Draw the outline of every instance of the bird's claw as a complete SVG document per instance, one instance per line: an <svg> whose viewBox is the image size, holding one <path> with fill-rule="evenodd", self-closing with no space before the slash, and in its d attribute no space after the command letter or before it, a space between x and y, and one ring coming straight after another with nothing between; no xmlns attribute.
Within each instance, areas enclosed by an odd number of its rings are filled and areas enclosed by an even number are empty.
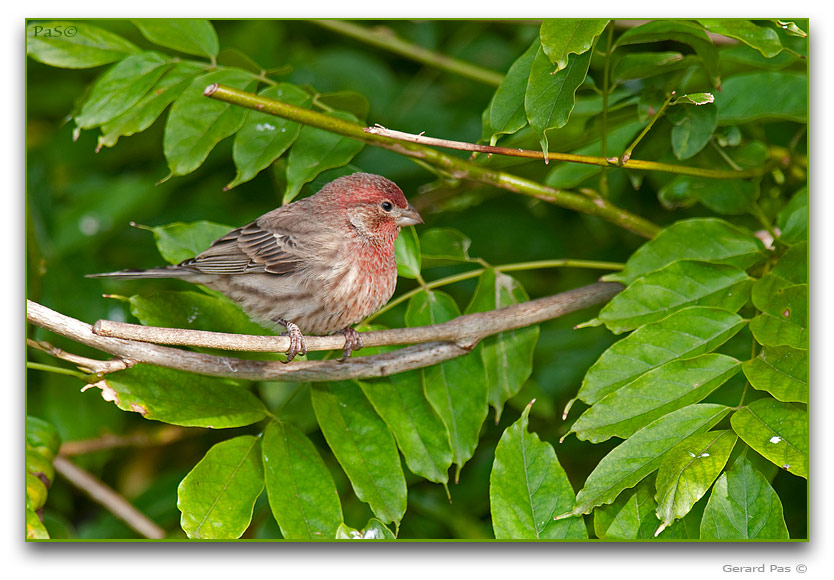
<svg viewBox="0 0 834 580"><path fill-rule="evenodd" d="M278 322L287 328L287 332L281 334L290 338L290 345L286 353L286 360L281 362L287 363L291 362L295 356L299 355L302 356L306 355L307 351L306 342L305 338L297 325L291 322L284 320L279 320Z"/></svg>
<svg viewBox="0 0 834 580"><path fill-rule="evenodd" d="M360 333L350 326L338 331L345 336L345 344L343 352L343 358L337 359L340 363L346 361L350 356L352 352L360 350L363 346L363 342Z"/></svg>

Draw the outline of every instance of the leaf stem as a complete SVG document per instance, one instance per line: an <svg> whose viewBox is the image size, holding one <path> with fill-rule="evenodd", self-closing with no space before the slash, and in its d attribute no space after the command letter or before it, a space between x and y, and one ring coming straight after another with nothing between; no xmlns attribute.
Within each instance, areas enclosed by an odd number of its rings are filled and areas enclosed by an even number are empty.
<svg viewBox="0 0 834 580"><path fill-rule="evenodd" d="M26 368L28 369L39 370L76 377L86 382L89 377L83 373L74 370L56 366L29 361L26 361Z"/></svg>
<svg viewBox="0 0 834 580"><path fill-rule="evenodd" d="M644 129L628 147L620 158L620 165L623 165L628 162L634 149L650 130L656 122L663 114L675 95L675 91L672 91Z"/></svg>
<svg viewBox="0 0 834 580"><path fill-rule="evenodd" d="M327 29L399 55L445 71L460 75L484 84L496 87L503 81L504 75L498 72L487 69L471 63L452 58L398 38L391 30L387 29L364 27L345 20L312 20L311 22Z"/></svg>
<svg viewBox="0 0 834 580"><path fill-rule="evenodd" d="M602 105L601 120L601 154L603 158L607 157L608 110L609 90L610 92L609 79L609 73L614 31L614 19L608 23L608 34L605 53L603 71ZM602 168L600 176L600 191L603 197L608 198L609 194L607 170L607 165Z"/></svg>

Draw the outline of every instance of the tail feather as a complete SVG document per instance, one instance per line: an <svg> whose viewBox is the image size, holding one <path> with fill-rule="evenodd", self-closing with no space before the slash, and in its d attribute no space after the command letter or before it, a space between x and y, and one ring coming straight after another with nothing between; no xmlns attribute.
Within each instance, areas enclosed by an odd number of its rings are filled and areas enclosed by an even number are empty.
<svg viewBox="0 0 834 580"><path fill-rule="evenodd" d="M143 270L137 269L132 269L106 273L88 274L84 277L91 278L137 279L146 278L178 278L180 279L188 277L189 272L183 269L174 267L163 267Z"/></svg>

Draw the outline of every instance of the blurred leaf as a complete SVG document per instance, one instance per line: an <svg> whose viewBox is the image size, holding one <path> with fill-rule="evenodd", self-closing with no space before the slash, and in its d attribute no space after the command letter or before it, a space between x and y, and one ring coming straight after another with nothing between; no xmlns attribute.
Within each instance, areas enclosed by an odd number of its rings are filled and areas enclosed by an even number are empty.
<svg viewBox="0 0 834 580"><path fill-rule="evenodd" d="M35 539L37 540L50 539L49 533L36 512L27 507L25 510L25 525L26 531L25 535L26 539Z"/></svg>
<svg viewBox="0 0 834 580"><path fill-rule="evenodd" d="M747 323L740 316L722 309L702 306L692 306L678 311L657 322L643 326L607 349L587 372L577 397L590 405L664 363L678 359L687 359L712 351L735 335Z"/></svg>
<svg viewBox="0 0 834 580"><path fill-rule="evenodd" d="M722 84L719 75L719 58L718 51L707 34L696 24L681 20L656 20L630 29L623 33L615 42L615 47L637 44L650 43L661 43L669 40L686 44L692 47L702 62L714 87Z"/></svg>
<svg viewBox="0 0 834 580"><path fill-rule="evenodd" d="M644 479L632 490L624 490L613 503L596 507L593 511L594 530L599 540L629 540L652 539L660 523L656 516L655 511L657 505L654 498L654 487L649 479Z"/></svg>
<svg viewBox="0 0 834 580"><path fill-rule="evenodd" d="M83 130L96 127L112 120L133 107L171 67L172 63L164 56L155 52L143 52L127 57L112 67L95 82L79 113L75 117L76 125Z"/></svg>
<svg viewBox="0 0 834 580"><path fill-rule="evenodd" d="M732 377L740 370L740 362L725 355L709 353L691 359L675 360L663 364L641 375L633 381L604 397L584 412L570 428L579 439L598 443L613 437L628 438L648 423L682 407L699 402Z"/></svg>
<svg viewBox="0 0 834 580"><path fill-rule="evenodd" d="M131 107L116 117L109 120L102 125L98 143L99 148L103 146L110 147L114 146L120 137L132 135L143 131L152 125L162 113L193 81L196 76L206 70L204 66L191 61L180 61L167 71L145 95Z"/></svg>
<svg viewBox="0 0 834 580"><path fill-rule="evenodd" d="M286 172L287 184L283 199L285 204L290 202L297 197L303 185L311 181L322 172L328 169L341 167L349 163L357 153L362 150L364 144L360 141L346 137L324 130L305 125L301 129L298 138L289 153ZM337 111L329 115L336 118L357 123L358 119L351 114Z"/></svg>
<svg viewBox="0 0 834 580"><path fill-rule="evenodd" d="M167 327L244 334L266 335L270 332L252 321L239 307L229 300L227 301L195 291L157 291L147 295L135 295L130 297L131 313L143 324L148 326Z"/></svg>
<svg viewBox="0 0 834 580"><path fill-rule="evenodd" d="M585 80L591 60L592 50L579 55L569 55L566 68L553 72L553 65L541 47L533 59L526 91L524 105L528 122L539 138L542 150L547 160L548 144L546 130L565 126L575 105L575 92Z"/></svg>
<svg viewBox="0 0 834 580"><path fill-rule="evenodd" d="M174 102L167 120L163 142L164 154L173 175L185 175L197 169L205 160L217 143L239 130L245 119L248 110L241 107L205 97L203 92L207 86L216 83L247 91L252 90L256 84L251 74L238 69L219 69L196 78Z"/></svg>
<svg viewBox="0 0 834 580"><path fill-rule="evenodd" d="M385 522L399 522L406 509L406 484L395 442L387 426L375 413L357 384L352 382L315 383L311 391L314 410L323 434L334 455L350 480L353 489L359 499L369 504L375 515Z"/></svg>
<svg viewBox="0 0 834 580"><path fill-rule="evenodd" d="M539 41L537 37L527 50L513 63L504 79L495 92L488 107L484 112L483 139L488 139L493 146L501 134L512 134L516 132L527 124L527 119L524 108L524 98L533 60L540 48Z"/></svg>
<svg viewBox="0 0 834 580"><path fill-rule="evenodd" d="M768 392L776 399L783 402L797 402L808 403L809 387L809 358L808 351L796 349L786 346L765 346L756 358L746 361L743 365L744 374L753 388Z"/></svg>
<svg viewBox="0 0 834 580"><path fill-rule="evenodd" d="M458 466L458 471L473 455L478 442L480 431L488 413L487 400L487 386L484 379L485 371L481 358L471 354L425 368L421 370L426 397L440 417L446 427L450 440L454 463ZM406 325L410 327L429 325L445 322L461 315L458 306L448 294L436 291L426 291L416 294L409 302L405 317Z"/></svg>
<svg viewBox="0 0 834 580"><path fill-rule="evenodd" d="M723 470L737 439L736 435L728 430L696 434L684 440L666 454L658 470L656 481L658 507L656 509L657 516L661 521L661 528L667 527L690 512L693 506L707 491Z"/></svg>
<svg viewBox="0 0 834 580"><path fill-rule="evenodd" d="M803 478L808 478L809 420L808 411L795 403L783 403L770 398L756 400L736 411L731 418L731 424L733 429L746 444L780 468Z"/></svg>
<svg viewBox="0 0 834 580"><path fill-rule="evenodd" d="M333 479L312 442L292 424L278 421L270 421L265 430L261 447L266 490L271 509L284 537L291 540L333 539L343 518L339 496Z"/></svg>
<svg viewBox="0 0 834 580"><path fill-rule="evenodd" d="M33 451L52 461L58 453L61 445L61 438L54 426L50 423L38 417L26 415L25 426L25 437L26 449Z"/></svg>
<svg viewBox="0 0 834 580"><path fill-rule="evenodd" d="M742 270L734 266L687 260L673 262L660 270L648 274L632 283L623 291L614 297L599 313L598 319L616 334L662 319L677 310L695 305L720 307L731 312L738 311L748 300L752 279Z"/></svg>
<svg viewBox="0 0 834 580"><path fill-rule="evenodd" d="M646 274L660 269L674 261L692 259L736 266L742 269L747 269L766 257L762 243L750 232L721 219L711 218L694 218L675 222L632 254L623 271L603 276L604 281L619 281L627 284Z"/></svg>
<svg viewBox="0 0 834 580"><path fill-rule="evenodd" d="M497 423L500 419L505 402L518 393L533 371L533 355L539 335L538 324L512 331L499 333L483 339L478 347L486 375L486 381L488 388L488 400L495 410ZM486 312L528 301L529 297L521 284L510 276L488 267L482 274L474 294L466 310L467 314L475 312Z"/></svg>
<svg viewBox="0 0 834 580"><path fill-rule="evenodd" d="M272 115L253 110L248 112L247 117L234 139L233 157L237 172L235 179L226 186L227 190L252 179L256 175L284 153L295 141L301 130L300 124ZM260 91L258 95L302 107L308 107L313 99L304 91L288 83L280 83Z"/></svg>
<svg viewBox="0 0 834 580"><path fill-rule="evenodd" d="M808 239L808 229L809 215L808 204L808 191L807 187L803 187L793 196L788 204L783 208L778 217L778 224L781 231L780 241L788 245L792 245Z"/></svg>
<svg viewBox="0 0 834 580"><path fill-rule="evenodd" d="M777 494L763 475L754 469L746 457L741 456L735 460L731 469L720 476L714 487L704 511L700 527L700 540L787 540L789 536L783 513L782 504Z"/></svg>
<svg viewBox="0 0 834 580"><path fill-rule="evenodd" d="M190 539L237 539L245 532L251 522L254 504L264 488L264 476L260 453L259 438L247 435L224 441L213 446L202 459L179 484L177 506L182 513L181 526Z"/></svg>
<svg viewBox="0 0 834 580"><path fill-rule="evenodd" d="M318 104L334 109L338 111L350 113L360 120L365 121L369 115L370 103L367 97L362 93L351 90L341 90L332 92L317 94L315 99Z"/></svg>
<svg viewBox="0 0 834 580"><path fill-rule="evenodd" d="M455 228L431 228L423 229L419 237L419 246L422 259L441 260L448 260L466 262L471 260L468 252L471 245L471 239Z"/></svg>
<svg viewBox="0 0 834 580"><path fill-rule="evenodd" d="M248 390L225 380L144 364L138 364L126 370L108 374L105 379L91 385L101 389L103 398L107 401L113 401L121 410L139 413L146 419L182 426L211 428L216 429L245 426L258 422L266 416L266 410L261 401Z"/></svg>
<svg viewBox="0 0 834 580"><path fill-rule="evenodd" d="M766 293L758 291L754 297L754 305L762 312L750 321L750 328L757 341L762 345L777 346L787 345L793 348L808 350L809 339L808 318L809 311L808 296L809 288L807 284L799 284L772 290ZM756 285L761 284L761 279Z"/></svg>
<svg viewBox="0 0 834 580"><path fill-rule="evenodd" d="M193 55L215 58L219 51L219 43L217 35L213 26L207 19L156 18L154 19L132 19L133 23L148 40L158 45Z"/></svg>
<svg viewBox="0 0 834 580"><path fill-rule="evenodd" d="M722 90L716 94L715 102L719 111L719 124L747 123L751 121L775 119L806 123L808 114L808 75L790 72L764 71L763 72L741 73L728 78L722 86Z"/></svg>
<svg viewBox="0 0 834 580"><path fill-rule="evenodd" d="M680 206L691 205L691 201L697 200L714 212L727 215L737 215L751 212L755 201L758 196L758 190L756 185L753 181L736 179L730 180L706 178L690 176L678 176L659 190L658 197L662 204L668 209L674 209Z"/></svg>
<svg viewBox="0 0 834 580"><path fill-rule="evenodd" d="M177 264L185 260L195 257L209 247L213 241L223 236L233 229L232 227L207 221L199 221L188 223L178 222L150 228L153 232L157 248L161 256L171 264Z"/></svg>
<svg viewBox="0 0 834 580"><path fill-rule="evenodd" d="M575 19L561 18L563 19L543 19L540 31L541 44L545 53L553 64L557 64L557 70L562 70L567 66L569 54L574 54L578 55L590 50L597 38L605 29L610 20L604 19L591 19L587 18Z"/></svg>
<svg viewBox="0 0 834 580"><path fill-rule="evenodd" d="M770 58L782 52L782 46L778 36L774 30L770 28L758 26L749 20L734 18L732 19L698 19L699 22L707 31L739 40L759 51L763 56Z"/></svg>
<svg viewBox="0 0 834 580"><path fill-rule="evenodd" d="M670 413L645 426L610 452L600 461L586 480L583 489L578 493L575 507L571 511L559 516L559 518L588 513L596 506L613 502L619 493L626 489L633 487L658 468L665 455L679 443L690 436L707 431L730 412L732 408L714 404L693 404Z"/></svg>
<svg viewBox="0 0 834 580"><path fill-rule="evenodd" d="M31 473L25 472L25 486L26 508L35 511L41 510L46 502L48 494L47 488L44 482L38 477Z"/></svg>
<svg viewBox="0 0 834 580"><path fill-rule="evenodd" d="M45 485L50 486L55 479L55 470L53 464L54 455L41 453L37 451L27 448L25 452L25 466L26 472L40 479Z"/></svg>
<svg viewBox="0 0 834 580"><path fill-rule="evenodd" d="M581 516L555 522L554 516L570 509L576 496L551 444L540 441L538 435L528 432L528 418L531 402L522 413L521 417L504 431L496 448L489 486L490 510L495 539L531 540L548 539L587 539L587 531Z"/></svg>
<svg viewBox="0 0 834 580"><path fill-rule="evenodd" d="M26 46L27 54L38 61L51 66L66 68L90 68L117 61L140 51L138 47L122 37L97 26L85 23L64 21L44 21L26 25Z"/></svg>
<svg viewBox="0 0 834 580"><path fill-rule="evenodd" d="M708 144L717 126L717 118L718 112L716 106L699 106L697 102L695 106L680 105L670 108L666 116L673 125L671 133L672 148L676 158L680 160L689 159L698 153ZM710 181L722 181L714 179Z"/></svg>
<svg viewBox="0 0 834 580"><path fill-rule="evenodd" d="M403 229L400 233L395 242L395 257L397 264L398 275L406 278L415 279L420 276L421 268L421 253L420 242L415 229L412 225Z"/></svg>
<svg viewBox="0 0 834 580"><path fill-rule="evenodd" d="M431 481L445 485L448 481L448 470L452 462L452 455L445 426L424 395L420 371L409 371L373 381L360 381L359 385L376 412L381 417L393 434L408 467L412 472Z"/></svg>

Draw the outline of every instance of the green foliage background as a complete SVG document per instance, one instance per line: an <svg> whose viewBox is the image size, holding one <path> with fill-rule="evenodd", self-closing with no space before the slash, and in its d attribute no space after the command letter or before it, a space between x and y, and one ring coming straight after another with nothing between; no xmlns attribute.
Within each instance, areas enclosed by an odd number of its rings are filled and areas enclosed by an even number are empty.
<svg viewBox="0 0 834 580"><path fill-rule="evenodd" d="M105 282L83 278L89 273L179 261L199 251L213 238L343 174L361 170L385 175L399 184L425 217L427 225L401 235L399 293L478 267L563 258L627 263L609 278L629 285L588 326L573 329L597 313L585 311L487 341L472 355L430 369L372 381L310 385L221 381L140 366L107 378L120 397L119 407L103 400L97 388L78 393L87 378L31 348L27 395L27 528L29 538L137 538L131 530L50 471L58 441L72 442L112 435L135 436L146 443L72 456L165 529L167 537L352 538L362 530L373 537L413 539L653 539L716 540L807 538L807 37L808 23L740 20L652 21L642 27L616 27L607 21L362 21L363 27L383 26L410 43L493 72L478 77L440 69L306 21L119 21L30 22L27 32L27 298L90 323L100 318L248 333L264 333L216 296L173 281ZM712 170L768 168L752 179L724 179L482 155L474 163L609 202L665 228L651 244L618 223L438 170L395 153L234 106L214 118L218 104L201 96L202 87L216 81L357 122L450 139L595 156L619 156L662 111L633 153L634 159ZM586 285L600 277L598 269L548 267L500 274L493 270L412 298L374 318L374 325L417 326ZM81 37L109 45L113 54L34 35L34 27L77 26ZM93 358L100 354L30 326L29 336ZM750 232L778 228L782 239L769 251ZM166 111L153 97L164 89L180 95ZM340 442L346 427L362 430L353 450ZM131 402L145 405L155 422L129 411ZM755 525L734 519L739 509L756 514ZM47 470L48 496L31 477ZM306 482L292 498L281 494L297 481ZM796 314L789 325L779 318L787 307ZM773 436L791 445L772 452ZM378 463L367 472L358 467L370 457ZM753 489L762 500L744 506ZM279 137L264 138L264 122ZM512 365L496 364L508 352Z"/></svg>

